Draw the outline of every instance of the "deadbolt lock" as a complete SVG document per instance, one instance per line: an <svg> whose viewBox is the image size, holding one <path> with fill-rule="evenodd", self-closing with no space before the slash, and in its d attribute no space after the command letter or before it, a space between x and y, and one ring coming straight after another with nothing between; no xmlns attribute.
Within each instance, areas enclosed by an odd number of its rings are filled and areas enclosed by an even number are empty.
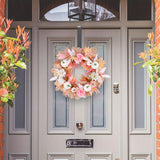
<svg viewBox="0 0 160 160"><path fill-rule="evenodd" d="M120 93L119 92L119 83L113 83L113 92L116 94Z"/></svg>

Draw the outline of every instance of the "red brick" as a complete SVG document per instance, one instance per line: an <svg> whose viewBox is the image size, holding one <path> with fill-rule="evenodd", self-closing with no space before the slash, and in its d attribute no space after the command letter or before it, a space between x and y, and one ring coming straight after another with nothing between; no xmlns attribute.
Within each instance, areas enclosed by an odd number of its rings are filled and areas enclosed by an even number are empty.
<svg viewBox="0 0 160 160"><path fill-rule="evenodd" d="M157 149L156 151L156 155L160 157L160 149Z"/></svg>
<svg viewBox="0 0 160 160"><path fill-rule="evenodd" d="M160 105L160 97L157 97L156 100L156 105Z"/></svg>
<svg viewBox="0 0 160 160"><path fill-rule="evenodd" d="M156 115L156 122L160 122L160 115Z"/></svg>
<svg viewBox="0 0 160 160"><path fill-rule="evenodd" d="M0 151L0 157L4 157L4 149L3 149L1 150Z"/></svg>
<svg viewBox="0 0 160 160"><path fill-rule="evenodd" d="M160 112L160 106L159 104L157 108L156 106L156 113L159 114Z"/></svg>
<svg viewBox="0 0 160 160"><path fill-rule="evenodd" d="M1 151L4 147L4 141L0 141L0 149Z"/></svg>
<svg viewBox="0 0 160 160"><path fill-rule="evenodd" d="M160 132L157 132L156 135L156 137L159 141L160 139Z"/></svg>
<svg viewBox="0 0 160 160"><path fill-rule="evenodd" d="M0 123L3 122L4 122L4 116L0 115ZM158 108L158 107L157 106L157 108Z"/></svg>
<svg viewBox="0 0 160 160"><path fill-rule="evenodd" d="M0 123L0 132L4 131L4 123Z"/></svg>

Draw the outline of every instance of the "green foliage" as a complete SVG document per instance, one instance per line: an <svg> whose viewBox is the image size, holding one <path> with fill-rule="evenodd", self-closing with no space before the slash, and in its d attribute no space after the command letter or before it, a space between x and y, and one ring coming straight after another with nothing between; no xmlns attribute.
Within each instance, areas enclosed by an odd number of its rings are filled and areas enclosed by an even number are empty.
<svg viewBox="0 0 160 160"><path fill-rule="evenodd" d="M13 107L13 102L15 98L15 93L19 84L16 80L16 76L14 73L16 72L14 72L18 67L22 69L27 69L26 61L27 62L31 62L25 57L25 52L29 47L31 42L29 40L28 33L27 33L23 30L26 28L20 28L18 25L18 28L16 30L17 37L11 37L5 36L8 34L6 34L10 27L10 25L12 21L6 19L2 19L2 17L0 17L0 22L2 22L0 25L0 106L5 106L5 105L7 102L9 106Z"/></svg>
<svg viewBox="0 0 160 160"><path fill-rule="evenodd" d="M140 62L137 62L133 65L136 65L140 63L144 63L140 66L143 68L147 68L147 71L151 80L155 83L160 79L160 46L155 44L154 44L153 40L154 42L154 35L153 33L149 33L148 35L149 41L150 39L150 44L145 45L149 48L143 52L139 53L139 57L143 59L145 61ZM153 90L153 86L151 83L148 88L148 94L151 95ZM160 85L157 84L157 87L160 88Z"/></svg>

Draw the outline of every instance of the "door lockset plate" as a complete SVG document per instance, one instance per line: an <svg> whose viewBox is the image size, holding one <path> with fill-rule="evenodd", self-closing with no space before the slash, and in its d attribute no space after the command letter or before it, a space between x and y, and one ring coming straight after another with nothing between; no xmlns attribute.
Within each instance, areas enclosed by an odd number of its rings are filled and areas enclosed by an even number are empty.
<svg viewBox="0 0 160 160"><path fill-rule="evenodd" d="M120 93L119 92L119 83L113 83L113 92L116 94Z"/></svg>

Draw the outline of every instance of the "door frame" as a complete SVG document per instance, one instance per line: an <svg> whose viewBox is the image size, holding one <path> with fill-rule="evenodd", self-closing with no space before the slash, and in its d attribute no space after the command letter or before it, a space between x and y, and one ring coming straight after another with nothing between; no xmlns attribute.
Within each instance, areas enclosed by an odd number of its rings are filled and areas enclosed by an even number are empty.
<svg viewBox="0 0 160 160"><path fill-rule="evenodd" d="M110 21L98 23L99 22L45 22L39 21L39 0L32 0L32 21L28 22L22 21L17 21L13 22L12 28L14 29L18 25L25 26L27 28L32 30L32 107L31 112L33 117L34 114L34 118L31 119L31 127L32 133L30 133L30 150L33 160L37 160L38 146L38 136L37 138L38 132L38 127L37 123L39 118L37 113L38 113L39 100L38 95L38 86L39 86L37 82L39 82L38 77L39 77L38 72L39 68L38 67L38 61L39 57L38 52L39 45L38 44L38 38L39 29L57 29L55 28L61 29L65 28L66 29L76 29L78 25L85 29L112 29L116 28L120 29L121 39L121 47L120 51L124 54L121 54L122 70L121 74L123 78L120 83L120 90L122 97L121 96L122 114L121 112L122 129L123 135L121 135L122 139L121 140L122 149L120 158L124 160L128 160L129 156L129 150L128 152L129 147L127 138L128 136L129 126L128 128L129 123L128 112L129 112L128 103L128 99L126 100L128 93L128 69L127 71L128 65L128 55L127 57L128 49L128 29L133 28L139 28L143 29L145 28L149 28L154 30L154 0L152 0L152 21L127 21L127 0L121 0L120 9L120 17L121 17L119 21ZM8 156L8 127L6 124L5 129L5 160ZM8 122L8 110L9 109L5 108L5 122L9 123ZM7 0L6 0L6 17L8 14ZM156 154L156 140L154 135L155 151ZM154 153L153 158L157 157ZM155 97L153 97L153 101L155 101ZM154 111L154 116L157 113ZM156 136L155 128L154 133ZM155 118L154 120L154 121L156 125Z"/></svg>

